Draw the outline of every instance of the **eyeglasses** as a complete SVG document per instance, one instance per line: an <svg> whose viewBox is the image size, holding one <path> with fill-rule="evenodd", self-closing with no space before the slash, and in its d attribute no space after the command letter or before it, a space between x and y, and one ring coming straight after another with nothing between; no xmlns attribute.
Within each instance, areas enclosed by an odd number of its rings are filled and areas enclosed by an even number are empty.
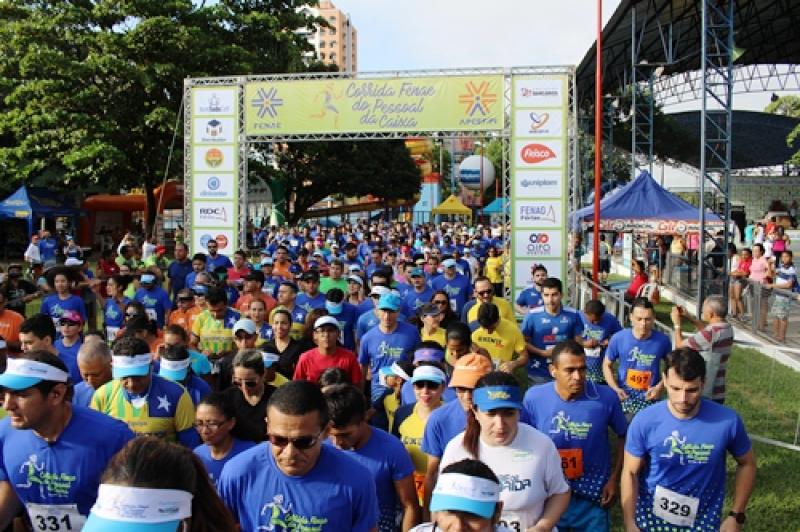
<svg viewBox="0 0 800 532"><path fill-rule="evenodd" d="M421 389L425 388L431 390L439 389L440 383L430 381L417 381L413 383L416 389Z"/></svg>
<svg viewBox="0 0 800 532"><path fill-rule="evenodd" d="M205 421L207 422L199 421L195 421L194 424L195 429L199 431L205 428L210 429L208 430L214 431L218 430L223 424L227 422L227 421Z"/></svg>
<svg viewBox="0 0 800 532"><path fill-rule="evenodd" d="M233 380L232 382L233 386L240 388L244 385L247 388L253 388L257 386L259 382L255 380L249 380L241 381Z"/></svg>
<svg viewBox="0 0 800 532"><path fill-rule="evenodd" d="M82 323L74 321L70 320L60 320L58 325L65 326L78 326Z"/></svg>
<svg viewBox="0 0 800 532"><path fill-rule="evenodd" d="M492 290L490 288L489 290L477 291L476 292L477 295L480 296L487 296L492 294Z"/></svg>
<svg viewBox="0 0 800 532"><path fill-rule="evenodd" d="M441 305L448 305L449 303L449 301L441 300L434 300L432 301L434 304Z"/></svg>
<svg viewBox="0 0 800 532"><path fill-rule="evenodd" d="M273 446L280 448L285 448L291 443L297 450L307 450L314 446L318 441L321 433L314 436L303 436L292 438L271 434L267 434L267 438Z"/></svg>

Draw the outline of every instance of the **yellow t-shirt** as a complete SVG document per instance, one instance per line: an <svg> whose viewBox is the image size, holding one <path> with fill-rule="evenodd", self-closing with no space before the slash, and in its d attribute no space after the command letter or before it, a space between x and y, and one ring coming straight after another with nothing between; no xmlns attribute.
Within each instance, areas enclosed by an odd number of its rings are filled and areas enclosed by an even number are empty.
<svg viewBox="0 0 800 532"><path fill-rule="evenodd" d="M427 469L427 454L423 452L421 447L427 420L423 421L417 413L418 404L414 403L413 405L407 405L396 412L395 422L399 424L393 428L393 433L399 436L401 441L412 459L416 473L424 475Z"/></svg>
<svg viewBox="0 0 800 532"><path fill-rule="evenodd" d="M516 322L516 320L513 309L508 301L501 297L493 296L492 302L498 307L501 319L507 320L511 322ZM477 320L479 308L483 304L476 302L469 310L467 314L467 322L470 323Z"/></svg>
<svg viewBox="0 0 800 532"><path fill-rule="evenodd" d="M275 377L272 381L267 384L269 384L277 388L289 382L289 380L284 376L278 372L276 370Z"/></svg>
<svg viewBox="0 0 800 532"><path fill-rule="evenodd" d="M515 353L522 353L525 349L525 341L523 336L516 323L501 319L496 329L491 334L481 326L472 333L472 341L489 352L496 366L503 362L511 361Z"/></svg>
<svg viewBox="0 0 800 532"><path fill-rule="evenodd" d="M502 274L502 259L501 255L496 257L489 257L486 259L484 271L485 275L494 285L502 282L503 275Z"/></svg>
<svg viewBox="0 0 800 532"><path fill-rule="evenodd" d="M421 341L434 341L444 348L446 344L446 331L439 327L434 333L430 334L426 334L422 328L420 331L421 337Z"/></svg>
<svg viewBox="0 0 800 532"><path fill-rule="evenodd" d="M213 317L210 311L206 310L198 315L192 326L192 334L196 335L200 340L198 346L199 351L208 351L214 354L219 354L233 350L234 348L232 329L234 325L240 318L240 314L232 309L228 308L224 317L219 320Z"/></svg>

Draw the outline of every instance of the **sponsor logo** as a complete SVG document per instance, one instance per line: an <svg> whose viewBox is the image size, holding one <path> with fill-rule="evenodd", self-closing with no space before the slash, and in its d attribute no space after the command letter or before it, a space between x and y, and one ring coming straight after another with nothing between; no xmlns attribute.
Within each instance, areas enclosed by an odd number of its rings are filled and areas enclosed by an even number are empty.
<svg viewBox="0 0 800 532"><path fill-rule="evenodd" d="M543 128L548 122L550 117L548 113L542 113L530 112L529 115L531 122L529 130L530 133L535 133L539 130Z"/></svg>
<svg viewBox="0 0 800 532"><path fill-rule="evenodd" d="M539 178L535 179L524 179L520 181L520 185L524 188L533 187L552 187L558 185L558 180L554 179Z"/></svg>
<svg viewBox="0 0 800 532"><path fill-rule="evenodd" d="M559 96L559 90L554 88L538 88L520 87L520 96L524 98L539 97L544 97L551 98Z"/></svg>
<svg viewBox="0 0 800 532"><path fill-rule="evenodd" d="M509 400L511 397L509 393L505 391L502 390L498 391L487 391L488 398L494 400Z"/></svg>
<svg viewBox="0 0 800 532"><path fill-rule="evenodd" d="M218 250L223 250L227 248L229 242L227 237L223 234L220 234L215 237L215 239L218 245Z"/></svg>
<svg viewBox="0 0 800 532"><path fill-rule="evenodd" d="M497 93L489 93L489 82L485 81L476 86L473 82L466 83L465 86L467 92L463 94L459 95L459 102L465 105L465 114L472 117L478 113L482 116L488 115L491 111L491 105L497 102Z"/></svg>
<svg viewBox="0 0 800 532"><path fill-rule="evenodd" d="M715 447L715 444L703 443L690 443L687 436L682 436L678 430L674 430L664 441L662 445L667 451L659 457L676 460L683 466L687 464L704 464L708 462Z"/></svg>
<svg viewBox="0 0 800 532"><path fill-rule="evenodd" d="M208 179L207 184L208 188L213 191L219 189L221 182L219 178L215 176L213 176Z"/></svg>
<svg viewBox="0 0 800 532"><path fill-rule="evenodd" d="M212 92L209 96L205 104L199 105L199 111L203 113L217 113L230 112L231 110L230 106L224 105L217 94Z"/></svg>
<svg viewBox="0 0 800 532"><path fill-rule="evenodd" d="M542 256L551 254L550 236L546 233L531 233L528 240L527 248L527 254L530 256Z"/></svg>
<svg viewBox="0 0 800 532"><path fill-rule="evenodd" d="M589 433L592 427L592 423L573 421L562 409L551 420L551 428L549 431L550 434L560 434L568 441L572 439L587 439Z"/></svg>
<svg viewBox="0 0 800 532"><path fill-rule="evenodd" d="M278 91L275 87L271 87L267 90L266 88L260 88L257 93L257 96L251 100L251 106L258 109L257 115L259 119L263 119L267 115L271 118L276 118L278 115L278 108L284 105L283 99L278 97Z"/></svg>
<svg viewBox="0 0 800 532"><path fill-rule="evenodd" d="M527 144L521 149L520 154L523 161L530 164L537 164L547 160L556 158L555 152L547 146L542 144Z"/></svg>
<svg viewBox="0 0 800 532"><path fill-rule="evenodd" d="M220 166L224 160L224 156L221 150L214 148L210 148L206 153L204 158L206 163L209 167L215 168Z"/></svg>
<svg viewBox="0 0 800 532"><path fill-rule="evenodd" d="M227 222L228 220L226 207L201 207L198 212L201 220L214 220L218 221Z"/></svg>
<svg viewBox="0 0 800 532"><path fill-rule="evenodd" d="M229 196L230 192L222 188L223 183L221 177L214 175L209 177L208 177L205 183L205 187L198 185L199 190L197 193L198 197L207 198L223 198Z"/></svg>
<svg viewBox="0 0 800 532"><path fill-rule="evenodd" d="M207 122L205 133L211 137L216 137L223 133L222 123L219 120L213 119Z"/></svg>
<svg viewBox="0 0 800 532"><path fill-rule="evenodd" d="M521 205L519 208L518 219L522 222L532 222L543 221L555 223L556 219L556 214L553 205L541 204L534 204L530 205Z"/></svg>

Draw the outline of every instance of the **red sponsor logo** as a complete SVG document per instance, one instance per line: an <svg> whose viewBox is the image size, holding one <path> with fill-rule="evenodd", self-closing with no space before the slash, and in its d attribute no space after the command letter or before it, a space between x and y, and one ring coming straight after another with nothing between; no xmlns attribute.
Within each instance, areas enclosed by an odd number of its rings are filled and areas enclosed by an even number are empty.
<svg viewBox="0 0 800 532"><path fill-rule="evenodd" d="M542 144L528 144L523 147L520 152L520 155L523 161L530 164L536 164L547 160L556 158L555 152L547 146Z"/></svg>
<svg viewBox="0 0 800 532"><path fill-rule="evenodd" d="M226 249L228 245L228 240L227 238L224 234L220 234L215 237L216 241L220 250Z"/></svg>

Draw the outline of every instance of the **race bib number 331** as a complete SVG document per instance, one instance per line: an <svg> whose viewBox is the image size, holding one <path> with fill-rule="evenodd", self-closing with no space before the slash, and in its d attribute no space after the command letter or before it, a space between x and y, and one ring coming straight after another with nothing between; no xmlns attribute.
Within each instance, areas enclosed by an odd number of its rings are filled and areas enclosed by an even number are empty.
<svg viewBox="0 0 800 532"><path fill-rule="evenodd" d="M86 521L86 517L80 514L75 504L55 505L47 505L28 503L26 506L33 530L38 531L63 532L76 531L80 531L83 527Z"/></svg>

